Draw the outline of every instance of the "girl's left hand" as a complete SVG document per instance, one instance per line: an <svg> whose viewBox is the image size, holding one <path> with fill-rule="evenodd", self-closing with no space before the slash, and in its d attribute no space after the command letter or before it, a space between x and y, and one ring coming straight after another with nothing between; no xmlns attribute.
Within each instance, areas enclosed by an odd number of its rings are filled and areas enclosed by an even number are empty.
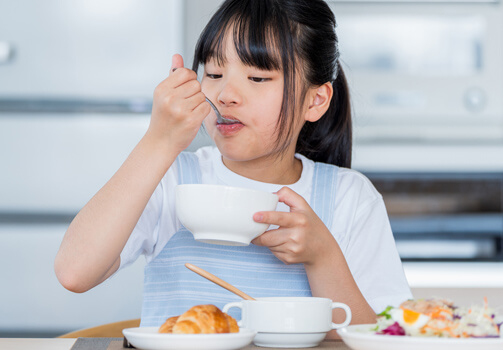
<svg viewBox="0 0 503 350"><path fill-rule="evenodd" d="M253 240L252 243L261 246L267 246L278 259L287 264L302 263L309 265L314 264L318 261L323 261L324 257L333 252L333 245L337 243L328 229L305 200L305 199L289 188L284 186L277 194L280 202L284 203L290 207L290 212L271 211L255 213L253 217L254 221L279 226L277 229L267 231Z"/></svg>

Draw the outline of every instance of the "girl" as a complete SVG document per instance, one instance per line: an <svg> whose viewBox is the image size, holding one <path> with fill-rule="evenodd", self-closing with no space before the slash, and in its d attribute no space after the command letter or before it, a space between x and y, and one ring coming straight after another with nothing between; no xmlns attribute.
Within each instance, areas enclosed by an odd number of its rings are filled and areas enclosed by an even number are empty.
<svg viewBox="0 0 503 350"><path fill-rule="evenodd" d="M155 89L151 121L147 132L118 171L79 213L69 227L55 261L56 274L64 287L75 292L84 292L102 282L142 254L146 256L142 326L158 326L171 316L180 314L195 304L211 303L220 307L239 298L208 282L184 267L185 262L191 262L215 274L253 296L319 296L345 303L352 309L354 323L374 323L377 311L388 305L397 305L411 296L396 249L382 198L363 175L351 169L351 120L348 90L343 72L339 65L335 17L323 0L227 0L221 5L204 30L197 45L192 70L183 67L183 58L177 54L173 57L171 74ZM178 183L208 183L253 188L277 193L280 201L277 211L255 213L253 220L277 226L260 236L248 247L234 247L205 244L194 241L190 233L180 225L174 211L174 188ZM203 147L194 153L182 152L194 138L203 122L216 147ZM228 124L218 124L215 115L205 100L206 96L215 103L223 116L234 121ZM205 69L200 84L196 72L201 64ZM340 322L345 316L334 312L334 322Z"/></svg>

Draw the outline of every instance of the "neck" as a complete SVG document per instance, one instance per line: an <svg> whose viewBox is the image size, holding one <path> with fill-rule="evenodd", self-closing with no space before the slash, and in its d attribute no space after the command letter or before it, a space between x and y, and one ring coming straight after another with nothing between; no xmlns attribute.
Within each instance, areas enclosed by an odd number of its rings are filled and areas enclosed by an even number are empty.
<svg viewBox="0 0 503 350"><path fill-rule="evenodd" d="M232 171L237 174L256 181L285 185L289 185L295 183L300 179L302 171L302 162L292 154L290 155L285 155L282 157L271 157L256 159L249 161L234 161L223 157L222 160L225 166Z"/></svg>

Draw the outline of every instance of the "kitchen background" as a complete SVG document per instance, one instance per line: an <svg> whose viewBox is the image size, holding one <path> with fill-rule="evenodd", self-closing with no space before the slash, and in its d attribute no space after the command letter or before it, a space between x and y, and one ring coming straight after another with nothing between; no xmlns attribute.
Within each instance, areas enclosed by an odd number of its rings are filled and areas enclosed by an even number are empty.
<svg viewBox="0 0 503 350"><path fill-rule="evenodd" d="M0 337L31 336L51 337L68 331L114 321L135 318L140 316L143 266L141 259L118 275L85 294L73 294L59 285L53 271L53 260L64 233L73 216L118 168L147 128L153 89L168 74L172 53L182 53L190 67L192 51L199 33L220 0L16 0L0 0ZM503 64L503 4L498 0L389 1L367 0L329 1L338 19L341 56L350 84L354 105L355 139L353 167L370 177L385 199L407 277L416 297L447 296L462 304L479 303L487 296L491 305L503 305ZM201 132L190 147L191 151L212 141Z"/></svg>

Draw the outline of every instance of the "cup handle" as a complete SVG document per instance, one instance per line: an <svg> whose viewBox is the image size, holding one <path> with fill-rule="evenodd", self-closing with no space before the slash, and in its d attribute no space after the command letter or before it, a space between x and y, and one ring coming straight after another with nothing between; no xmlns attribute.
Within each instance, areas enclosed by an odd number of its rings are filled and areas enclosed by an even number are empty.
<svg viewBox="0 0 503 350"><path fill-rule="evenodd" d="M225 313L227 313L227 311L234 307L239 308L243 311L242 304L242 302L232 302L225 305L222 310ZM239 320L237 323L239 327L242 327L242 320Z"/></svg>
<svg viewBox="0 0 503 350"><path fill-rule="evenodd" d="M346 314L346 318L344 322L339 324L333 323L332 321L332 329L336 329L340 328L345 327L350 324L352 318L352 314L350 308L346 304L337 302L333 302L332 305L332 309L339 308L344 309L344 310Z"/></svg>

